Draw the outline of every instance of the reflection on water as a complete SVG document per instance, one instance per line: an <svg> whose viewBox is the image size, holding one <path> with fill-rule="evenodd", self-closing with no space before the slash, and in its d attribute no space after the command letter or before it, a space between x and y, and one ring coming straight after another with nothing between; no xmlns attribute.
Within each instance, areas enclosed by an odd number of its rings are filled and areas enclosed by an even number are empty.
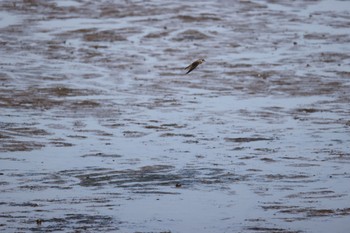
<svg viewBox="0 0 350 233"><path fill-rule="evenodd" d="M0 126L0 158L1 196L0 227L1 231L90 232L260 232L347 232L350 213L348 181L349 177L349 64L349 1L337 1L337 5L326 1L217 1L167 2L157 1L68 1L2 1L0 16ZM186 76L184 69L190 62L203 57L207 61Z"/></svg>

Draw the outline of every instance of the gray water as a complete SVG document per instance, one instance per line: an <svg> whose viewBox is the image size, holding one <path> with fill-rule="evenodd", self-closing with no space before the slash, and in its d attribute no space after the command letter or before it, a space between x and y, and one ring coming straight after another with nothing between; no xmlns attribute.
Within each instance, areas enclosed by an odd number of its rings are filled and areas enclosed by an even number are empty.
<svg viewBox="0 0 350 233"><path fill-rule="evenodd" d="M348 232L350 216L350 118L349 95L350 91L349 44L350 1L106 1L67 0L63 1L0 1L0 232L188 232L325 232ZM184 68L199 57L207 61L186 76Z"/></svg>

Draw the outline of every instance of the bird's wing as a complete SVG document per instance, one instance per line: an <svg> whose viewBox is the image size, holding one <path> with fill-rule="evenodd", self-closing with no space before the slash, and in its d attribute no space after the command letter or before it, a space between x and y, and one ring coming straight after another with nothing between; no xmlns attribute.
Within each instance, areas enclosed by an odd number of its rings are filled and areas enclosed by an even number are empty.
<svg viewBox="0 0 350 233"><path fill-rule="evenodd" d="M191 64L185 68L183 69L189 69L190 68L192 64Z"/></svg>
<svg viewBox="0 0 350 233"><path fill-rule="evenodd" d="M190 72L196 68L198 66L191 66L193 67L188 67L190 68L187 72L186 74L190 73Z"/></svg>

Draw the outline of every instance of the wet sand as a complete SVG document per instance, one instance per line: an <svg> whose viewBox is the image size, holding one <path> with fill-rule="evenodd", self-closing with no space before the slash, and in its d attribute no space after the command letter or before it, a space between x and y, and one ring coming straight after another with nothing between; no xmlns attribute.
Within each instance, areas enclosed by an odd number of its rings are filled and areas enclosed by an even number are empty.
<svg viewBox="0 0 350 233"><path fill-rule="evenodd" d="M349 232L350 210L350 66L349 1L159 1L90 1L68 0L60 1L0 1L0 232L260 232L292 233L297 232ZM199 57L207 61L186 76L184 68Z"/></svg>

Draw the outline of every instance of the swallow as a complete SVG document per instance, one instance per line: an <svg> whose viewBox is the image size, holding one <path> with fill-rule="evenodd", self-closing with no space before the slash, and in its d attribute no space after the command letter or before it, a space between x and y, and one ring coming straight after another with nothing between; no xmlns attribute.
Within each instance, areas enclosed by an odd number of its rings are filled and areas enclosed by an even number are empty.
<svg viewBox="0 0 350 233"><path fill-rule="evenodd" d="M188 69L187 73L186 74L190 73L191 71L195 69L198 65L203 63L205 60L203 59L199 59L195 61L184 69Z"/></svg>

